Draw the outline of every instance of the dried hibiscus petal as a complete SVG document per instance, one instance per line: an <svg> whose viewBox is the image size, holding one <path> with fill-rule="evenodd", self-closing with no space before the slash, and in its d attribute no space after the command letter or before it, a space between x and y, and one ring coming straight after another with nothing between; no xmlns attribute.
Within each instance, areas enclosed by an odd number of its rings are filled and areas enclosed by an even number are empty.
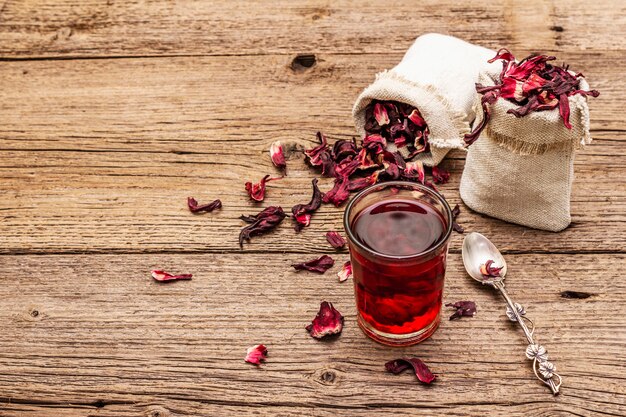
<svg viewBox="0 0 626 417"><path fill-rule="evenodd" d="M416 180L424 185L425 179L425 174L424 167L422 161L413 161L411 162L407 162L402 175L405 179Z"/></svg>
<svg viewBox="0 0 626 417"><path fill-rule="evenodd" d="M292 212L295 223L295 230L298 232L302 230L305 227L309 226L312 213L316 211L321 206L322 198L322 194L317 185L318 179L312 179L313 195L310 202L306 205L302 204L299 204L292 207Z"/></svg>
<svg viewBox="0 0 626 417"><path fill-rule="evenodd" d="M322 176L331 177L334 175L335 164L331 150L328 145L326 137L320 132L317 132L317 137L320 143L320 145L308 150L303 151L308 158L308 162L313 166L321 166L322 170Z"/></svg>
<svg viewBox="0 0 626 417"><path fill-rule="evenodd" d="M378 134L371 134L365 136L363 140L362 147L373 153L378 154L382 153L385 149L387 145L387 142L385 138Z"/></svg>
<svg viewBox="0 0 626 417"><path fill-rule="evenodd" d="M359 162L359 166L358 169L362 170L366 170L372 168L377 167L378 165L373 159L372 157L366 148L361 148L356 158L357 158Z"/></svg>
<svg viewBox="0 0 626 417"><path fill-rule="evenodd" d="M324 194L322 201L325 203L331 203L338 207L349 198L349 179L345 176L341 176L335 179L333 188Z"/></svg>
<svg viewBox="0 0 626 417"><path fill-rule="evenodd" d="M452 307L457 310L450 316L450 320L458 319L464 316L473 317L476 313L476 306L475 302L471 301L459 301L457 302L444 304L448 307Z"/></svg>
<svg viewBox="0 0 626 417"><path fill-rule="evenodd" d="M413 369L419 381L426 384L432 383L437 378L430 370L426 364L421 360L417 358L402 358L390 361L385 364L385 368L389 373L398 374L408 369Z"/></svg>
<svg viewBox="0 0 626 417"><path fill-rule="evenodd" d="M346 242L345 240L338 232L334 231L330 231L326 233L326 238L330 245L333 247L337 249L342 248L345 246Z"/></svg>
<svg viewBox="0 0 626 417"><path fill-rule="evenodd" d="M437 166L433 166L432 169L432 174L433 180L435 184L445 184L449 181L450 175L450 173L446 170Z"/></svg>
<svg viewBox="0 0 626 417"><path fill-rule="evenodd" d="M339 282L343 282L350 278L352 275L352 268L351 263L352 262L349 261L345 262L341 269L337 274Z"/></svg>
<svg viewBox="0 0 626 417"><path fill-rule="evenodd" d="M348 191L357 191L361 190L366 187L372 185L376 183L380 172L378 171L368 176L364 177L354 178L356 179L350 179L348 185Z"/></svg>
<svg viewBox="0 0 626 417"><path fill-rule="evenodd" d="M259 213L255 215L248 216L242 215L240 218L244 221L250 224L242 229L239 236L239 243L242 248L244 239L249 241L251 237L265 233L273 229L280 224L286 215L280 206L270 206Z"/></svg>
<svg viewBox="0 0 626 417"><path fill-rule="evenodd" d="M272 143L269 150L271 159L274 165L278 168L282 170L286 169L286 163L283 149L282 145L280 141L275 141L277 142Z"/></svg>
<svg viewBox="0 0 626 417"><path fill-rule="evenodd" d="M353 141L343 140L339 140L334 143L333 147L332 152L333 157L336 162L340 161L348 157L352 157L356 156L358 152L356 143Z"/></svg>
<svg viewBox="0 0 626 417"><path fill-rule="evenodd" d="M167 272L160 270L151 270L151 274L154 280L161 282L165 282L179 280L192 280L192 274L185 274L173 275Z"/></svg>
<svg viewBox="0 0 626 417"><path fill-rule="evenodd" d="M296 271L305 270L322 274L326 272L330 268L334 265L334 261L329 255L323 255L319 258L315 259L305 262L296 264L292 264L292 266Z"/></svg>
<svg viewBox="0 0 626 417"><path fill-rule="evenodd" d="M412 111L407 117L412 123L418 127L426 127L426 123L420 113L417 109L413 109Z"/></svg>
<svg viewBox="0 0 626 417"><path fill-rule="evenodd" d="M252 184L251 182L245 182L245 188L250 198L254 200L259 202L264 200L266 188L266 183L270 181L281 179L282 178L270 178L270 175L267 175L261 179L259 183Z"/></svg>
<svg viewBox="0 0 626 417"><path fill-rule="evenodd" d="M313 320L311 324L307 325L306 329L312 337L319 339L329 335L339 334L342 331L344 318L339 311L334 308L332 304L324 300L320 305L320 309L316 316Z"/></svg>
<svg viewBox="0 0 626 417"><path fill-rule="evenodd" d="M197 200L192 197L188 197L188 206L189 210L193 213L204 212L210 212L214 210L222 207L221 200L217 199L210 203L202 205L199 205Z"/></svg>
<svg viewBox="0 0 626 417"><path fill-rule="evenodd" d="M464 233L464 228L458 224L456 220L460 214L460 208L458 204L457 204L452 211L452 229L459 233Z"/></svg>
<svg viewBox="0 0 626 417"><path fill-rule="evenodd" d="M384 104L380 103L376 103L374 106L374 116L379 126L383 126L387 124L390 122L388 114Z"/></svg>
<svg viewBox="0 0 626 417"><path fill-rule="evenodd" d="M335 165L335 177L348 177L352 175L360 166L360 162L358 158L349 157Z"/></svg>
<svg viewBox="0 0 626 417"><path fill-rule="evenodd" d="M264 345L260 344L251 347L247 349L247 353L245 358L245 362L251 363L256 365L260 365L262 361L266 360L268 353L267 349Z"/></svg>
<svg viewBox="0 0 626 417"><path fill-rule="evenodd" d="M494 267L493 265L494 261L493 260L489 260L484 264L480 265L480 271L483 276L484 279L487 279L501 276L500 273L503 267Z"/></svg>

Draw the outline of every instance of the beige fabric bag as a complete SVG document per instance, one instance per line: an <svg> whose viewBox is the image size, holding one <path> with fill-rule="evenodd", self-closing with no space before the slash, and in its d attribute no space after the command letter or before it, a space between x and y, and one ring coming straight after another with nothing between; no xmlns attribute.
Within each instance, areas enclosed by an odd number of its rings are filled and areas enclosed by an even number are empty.
<svg viewBox="0 0 626 417"><path fill-rule="evenodd" d="M375 81L360 94L353 108L353 116L358 134L362 137L365 133L365 109L372 100L392 100L406 103L418 108L429 129L430 152L419 154L416 158L431 166L439 164L450 149L464 147L463 138L465 134L470 132L470 124L476 117L474 105L476 97L475 85L481 71L487 65L495 71L501 70L501 63L484 64L495 55L494 51L474 45L453 37L437 34L427 34L418 37L397 66L390 70L377 74Z"/></svg>
<svg viewBox="0 0 626 417"><path fill-rule="evenodd" d="M532 113L520 118L505 112L516 105L500 97L491 107L492 116L481 136L469 147L460 186L461 197L466 205L478 212L506 221L542 230L557 231L565 229L571 223L570 200L573 178L573 162L576 149L591 143L589 128L589 113L586 96L578 95L569 96L571 130L565 127L557 109ZM498 73L486 70L479 78L482 85L493 85ZM587 82L580 78L580 89L589 90ZM476 105L476 112L482 118L479 96Z"/></svg>

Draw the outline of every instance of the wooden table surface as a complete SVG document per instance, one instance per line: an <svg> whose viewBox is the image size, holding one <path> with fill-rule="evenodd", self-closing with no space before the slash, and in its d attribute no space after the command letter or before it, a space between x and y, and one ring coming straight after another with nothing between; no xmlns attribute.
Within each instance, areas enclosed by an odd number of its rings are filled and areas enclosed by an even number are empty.
<svg viewBox="0 0 626 417"><path fill-rule="evenodd" d="M621 275L626 262L626 144L625 99L626 10L623 1L508 1L487 6L484 1L371 2L341 1L205 2L4 0L0 2L0 309L0 416L363 416L430 415L583 416L626 415L626 283ZM351 103L378 71L395 66L416 36L435 30L495 49L507 45L518 57L536 51L554 54L585 74L602 96L590 101L594 143L576 156L571 227L557 234L511 225L472 212L462 205L461 225L490 236L509 260L508 289L525 306L564 380L561 396L554 397L533 377L522 333L506 320L502 299L473 282L463 272L460 257L462 234L452 236L444 301L476 300L479 313L473 318L444 323L430 340L410 348L388 348L367 339L357 327L351 283L337 283L335 272L348 255L330 250L323 233L341 227L342 210L325 205L314 217L311 227L296 235L287 221L275 233L254 239L243 251L238 248L239 215L259 211L247 198L242 184L274 172L266 150L277 139L287 144L289 177L271 184L264 206L279 204L286 208L309 200L312 171L305 164L301 150L315 144L315 131L322 130L331 140L352 138ZM347 318L342 336L330 342L314 341L304 330L323 300L330 300ZM431 387L422 386L409 374L395 376L384 372L383 363L404 355L420 356L439 377ZM337 267L325 274L295 273L289 264L326 253L335 256ZM442 188L452 205L460 202L458 190L465 154L453 151L442 165L452 171L452 181ZM223 210L202 216L190 215L185 203L190 194L203 201L222 198ZM161 286L148 275L152 268L194 273L194 280ZM271 356L260 369L243 362L246 349L257 342L267 344ZM293 64L297 54L315 54L313 66ZM563 299L563 290L590 293L586 299Z"/></svg>

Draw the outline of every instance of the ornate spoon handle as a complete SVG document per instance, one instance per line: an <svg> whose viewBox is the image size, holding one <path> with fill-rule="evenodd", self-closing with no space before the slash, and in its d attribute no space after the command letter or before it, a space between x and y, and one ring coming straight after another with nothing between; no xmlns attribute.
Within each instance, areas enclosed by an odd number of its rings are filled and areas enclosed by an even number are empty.
<svg viewBox="0 0 626 417"><path fill-rule="evenodd" d="M554 395L557 395L563 379L556 372L556 366L548 360L547 350L542 346L536 343L533 337L534 331L534 325L532 321L525 316L525 309L519 304L513 302L506 292L503 281L495 281L492 285L500 291L507 303L507 316L511 321L519 323L524 332L529 344L526 350L526 354L527 358L533 361L533 369L536 377L549 387ZM532 326L529 330L527 322Z"/></svg>

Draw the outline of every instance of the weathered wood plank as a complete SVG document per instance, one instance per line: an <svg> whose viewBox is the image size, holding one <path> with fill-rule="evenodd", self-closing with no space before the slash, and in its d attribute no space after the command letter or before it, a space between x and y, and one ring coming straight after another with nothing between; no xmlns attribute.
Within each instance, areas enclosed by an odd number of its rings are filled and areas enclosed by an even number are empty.
<svg viewBox="0 0 626 417"><path fill-rule="evenodd" d="M357 1L309 2L304 3L285 0L269 2L187 1L168 3L133 0L123 2L69 1L50 2L45 0L30 1L6 1L0 13L0 56L7 58L93 56L193 55L290 54L305 52L379 53L404 51L418 34L433 31L447 33L492 47L531 48L546 50L625 50L626 46L623 33L626 22L624 4L613 0L598 0L591 8L586 0L568 1L485 2L473 0L463 2L430 0L414 4L396 0L378 4L366 4Z"/></svg>
<svg viewBox="0 0 626 417"><path fill-rule="evenodd" d="M86 252L157 252L192 251L209 252L240 251L236 238L243 224L237 217L258 212L261 205L251 203L243 187L245 180L257 180L267 173L275 173L267 156L252 155L224 164L223 160L233 158L228 148L219 153L198 155L176 155L169 153L64 152L4 152L0 157L0 187L6 194L0 203L1 231L3 244L0 250L5 253ZM464 209L459 221L467 229L503 237L502 250L509 252L581 251L622 252L626 249L625 227L626 187L624 158L593 166L594 160L608 157L590 156L587 161L576 166L577 180L572 198L573 224L568 230L558 234L533 230L491 219ZM328 230L342 230L342 208L325 205L313 216L312 226L296 234L289 218L270 235L257 237L244 247L246 251L321 253L328 247L323 234ZM281 204L287 211L295 204L308 202L311 195L311 179L315 174L305 165L301 153L289 159L290 175L283 180L269 183L264 206ZM459 203L458 188L464 160L456 159L444 163L452 172L452 181L441 188L452 204ZM191 195L203 200L222 199L223 209L204 215L192 215L186 207L186 197ZM460 250L461 235L454 234L452 251ZM330 179L323 179L320 187L325 191L331 187Z"/></svg>
<svg viewBox="0 0 626 417"><path fill-rule="evenodd" d="M1 204L2 253L101 252L237 251L238 215L259 210L247 201L242 184L274 171L266 154L271 141L280 139L291 149L289 178L271 183L266 204L280 204L287 208L310 199L309 183L314 174L306 167L298 150L311 146L316 129L323 129L332 139L352 137L353 130L349 107L360 89L370 81L376 71L393 64L399 57L383 55L375 64L359 56L330 55L309 71L296 74L288 68L288 60L281 56L252 57L63 61L3 63L0 81L0 118L6 122L0 125L0 188L7 194ZM576 167L577 180L573 197L574 226L563 234L541 233L464 212L460 220L468 229L511 238L503 244L503 251L586 251L623 252L626 247L624 205L626 201L623 105L625 100L616 93L624 83L612 56L600 62L578 54L583 69L605 94L591 102L594 132L601 138L579 156ZM325 206L315 217L313 227L296 236L286 222L275 236L256 239L248 248L253 250L317 252L325 245L322 231L340 228L340 210ZM222 197L224 210L204 217L190 215L183 204L188 194L204 199ZM442 189L453 203L458 202L458 183L463 164L463 154L457 151L446 164L453 172L453 182ZM456 236L453 249L458 251L460 238Z"/></svg>
<svg viewBox="0 0 626 417"><path fill-rule="evenodd" d="M626 301L626 283L613 275L626 260L625 255L509 255L508 289L536 322L538 339L547 347L565 379L562 395L553 398L534 378L523 353L523 335L506 320L501 299L465 276L458 253L450 256L444 300L475 299L479 312L474 318L451 322L446 319L432 339L416 347L391 349L372 342L357 329L351 284L339 284L331 270L323 276L290 271L289 264L302 258L298 255L146 255L0 256L0 320L3 326L0 348L1 415L52 415L48 407L58 407L69 415L106 415L149 414L152 406L172 415L223 414L236 410L238 415L327 415L412 414L481 415L498 409L510 416L572 414L587 416L625 414L624 368L625 318L614 310ZM311 339L302 328L315 314L320 299L332 300L347 318L343 334L335 341L321 342ZM426 389L409 375L395 376L385 373L381 365L387 360L406 354L421 356L439 376L436 384ZM153 282L147 271L154 267L194 273L194 280L163 285ZM267 364L258 369L243 362L242 356L250 344L265 342L271 351ZM564 299L558 294L566 289L593 293L590 298L579 300Z"/></svg>
<svg viewBox="0 0 626 417"><path fill-rule="evenodd" d="M0 66L0 120L0 138L11 141L28 139L30 147L35 149L48 143L57 148L159 150L172 150L184 146L181 150L211 152L207 142L238 141L267 143L274 139L308 138L316 131L322 129L332 136L350 137L354 132L350 109L360 91L373 81L376 73L399 63L402 54L384 54L373 56L324 54L318 56L318 64L303 72L290 69L291 58L283 56L225 57L6 62ZM589 53L569 52L558 57L584 73L593 87L601 91L601 96L590 101L593 134L612 139L626 130L622 115L625 99L622 93L626 84L621 72L623 52L606 53L601 58Z"/></svg>

